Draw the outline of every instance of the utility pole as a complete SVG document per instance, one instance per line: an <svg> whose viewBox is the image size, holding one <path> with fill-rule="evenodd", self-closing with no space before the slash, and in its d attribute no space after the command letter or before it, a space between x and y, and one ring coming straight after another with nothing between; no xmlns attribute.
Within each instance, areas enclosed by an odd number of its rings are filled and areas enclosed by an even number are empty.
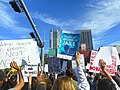
<svg viewBox="0 0 120 90"><path fill-rule="evenodd" d="M41 59L43 68L44 70L44 44L41 39L41 38L38 33L38 31L35 24L34 23L25 5L23 1L24 0L14 0L9 2L14 10L15 11L20 13L21 11L22 13L22 9L23 10L27 17L35 33L37 41L38 46L41 48Z"/></svg>

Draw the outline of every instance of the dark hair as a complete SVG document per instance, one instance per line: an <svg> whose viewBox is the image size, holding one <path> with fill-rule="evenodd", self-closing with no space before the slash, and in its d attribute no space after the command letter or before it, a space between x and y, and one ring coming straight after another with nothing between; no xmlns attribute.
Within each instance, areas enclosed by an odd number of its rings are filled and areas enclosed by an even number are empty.
<svg viewBox="0 0 120 90"><path fill-rule="evenodd" d="M39 83L36 88L36 90L46 90L46 84L44 83Z"/></svg>
<svg viewBox="0 0 120 90"><path fill-rule="evenodd" d="M108 79L99 79L97 83L97 89L95 90L117 90L114 83L112 83L112 81Z"/></svg>
<svg viewBox="0 0 120 90"><path fill-rule="evenodd" d="M70 68L66 70L66 75L71 78L72 78L75 72L74 73L74 69Z"/></svg>

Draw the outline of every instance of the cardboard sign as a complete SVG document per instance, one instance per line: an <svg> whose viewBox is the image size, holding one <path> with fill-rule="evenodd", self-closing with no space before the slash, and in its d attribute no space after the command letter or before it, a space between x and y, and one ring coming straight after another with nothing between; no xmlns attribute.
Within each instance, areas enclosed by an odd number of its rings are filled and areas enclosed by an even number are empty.
<svg viewBox="0 0 120 90"><path fill-rule="evenodd" d="M84 54L80 54L80 64L83 70L84 68L85 70L85 63L84 58ZM72 62L72 68L76 68L77 64L76 66L76 61L74 59Z"/></svg>
<svg viewBox="0 0 120 90"><path fill-rule="evenodd" d="M37 46L36 42L31 39L27 39L23 40L1 40L0 43L0 58L1 56L0 61L0 69L9 68L10 68L10 65L11 61L16 61L18 65L21 65L19 66L24 65L31 64L31 63L33 64L40 63L40 60Z"/></svg>
<svg viewBox="0 0 120 90"><path fill-rule="evenodd" d="M91 53L90 59L90 63L89 72L93 72L98 73L100 72L100 67L99 67L97 62L97 66L94 66L93 64L95 61L95 59L97 55L98 51L96 51L92 50Z"/></svg>
<svg viewBox="0 0 120 90"><path fill-rule="evenodd" d="M31 73L33 77L37 77L38 73L38 66L36 65L25 65L24 71L24 75L25 77L29 77L29 76Z"/></svg>
<svg viewBox="0 0 120 90"><path fill-rule="evenodd" d="M100 63L92 64L95 62L95 58L96 58L98 52L97 51L93 51L92 49L91 53L90 62L90 66L89 71L92 72L98 73L102 70L101 69L98 64ZM115 74L117 69L116 68L116 56L112 56L114 55L110 56L112 57L112 62L111 60L112 64L110 64L106 63L106 69L110 75L114 76ZM97 62L99 62L98 60ZM106 60L105 62L107 62Z"/></svg>
<svg viewBox="0 0 120 90"><path fill-rule="evenodd" d="M61 69L61 66L60 59L55 56L53 57L49 57L48 66L48 72L51 74L58 73L56 74L60 73Z"/></svg>
<svg viewBox="0 0 120 90"><path fill-rule="evenodd" d="M95 56L95 60L93 64L93 65L99 64L99 60L102 59L106 62L106 64L110 65L111 63L112 65L112 47L100 47L99 53L98 51L96 58ZM97 66L98 66L99 65L97 65Z"/></svg>
<svg viewBox="0 0 120 90"><path fill-rule="evenodd" d="M62 59L72 60L75 56L76 50L77 52L80 45L80 34L75 32L62 31L62 34L60 39L60 43L57 55L58 58L64 58Z"/></svg>
<svg viewBox="0 0 120 90"><path fill-rule="evenodd" d="M120 61L118 52L116 47L112 47L112 56L116 57L116 65L120 65Z"/></svg>
<svg viewBox="0 0 120 90"><path fill-rule="evenodd" d="M45 64L45 70L44 68L45 72L48 72L48 64Z"/></svg>

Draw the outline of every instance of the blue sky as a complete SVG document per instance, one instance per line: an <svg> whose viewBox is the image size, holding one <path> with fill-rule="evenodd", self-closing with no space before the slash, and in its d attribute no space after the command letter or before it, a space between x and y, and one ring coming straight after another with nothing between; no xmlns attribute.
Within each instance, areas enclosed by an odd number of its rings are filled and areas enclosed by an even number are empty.
<svg viewBox="0 0 120 90"><path fill-rule="evenodd" d="M49 31L52 29L59 29L73 31L80 30L91 29L92 33L93 41L94 45L94 49L98 49L100 47L98 46L103 46L120 45L120 19L120 0L24 0L24 2L36 26L38 30L40 36L45 44L45 53L48 52L49 46ZM33 32L33 30L24 12L20 13L15 12L9 4L9 0L0 0L0 39L5 39L3 40L10 39L27 39L31 38L29 34L31 32Z"/></svg>

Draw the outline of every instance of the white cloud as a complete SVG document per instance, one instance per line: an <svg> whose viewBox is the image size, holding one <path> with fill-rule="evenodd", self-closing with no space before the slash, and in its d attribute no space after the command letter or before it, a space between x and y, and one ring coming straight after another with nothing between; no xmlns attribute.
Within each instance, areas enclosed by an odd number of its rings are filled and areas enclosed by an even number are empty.
<svg viewBox="0 0 120 90"><path fill-rule="evenodd" d="M118 0L102 0L104 1L100 1L95 4L90 3L92 4L87 5L87 7L91 7L94 9L90 11L85 16L85 20L77 19L79 18L65 21L61 19L59 19L53 18L48 15L44 14L36 13L35 12L33 16L38 19L39 19L44 22L49 24L53 24L54 25L59 26L63 29L68 29L72 28L72 30L77 29L75 30L82 29L91 29L94 35L98 35L98 34L106 32L106 31L115 26L119 24L120 22L120 1ZM82 22L83 21L85 22Z"/></svg>
<svg viewBox="0 0 120 90"><path fill-rule="evenodd" d="M106 0L102 1L96 4L97 5L92 5L93 8L94 6L94 10L88 13L89 17L85 20L87 21L82 24L82 28L91 28L93 30L93 34L97 34L106 32L106 31L115 26L119 24L120 22L120 1L118 0Z"/></svg>
<svg viewBox="0 0 120 90"><path fill-rule="evenodd" d="M60 19L51 18L50 16L46 14L43 14L36 12L33 14L34 18L38 19L46 23L57 26L61 27L61 28L65 26L69 26L67 25L70 23L64 22Z"/></svg>
<svg viewBox="0 0 120 90"><path fill-rule="evenodd" d="M120 23L120 0L100 0L100 1L95 3L93 2L86 5L88 9L90 7L92 7L92 10L88 12L85 16L85 20L83 20L76 18L78 19L74 19L66 21L65 21L61 19L52 18L48 15L37 13L35 13L35 18L39 19L40 20L41 20L46 23L51 24L58 26L59 26L63 29L74 30L78 30L83 29L83 30L87 29L91 29L92 31L93 36L99 36L94 38L93 39L94 44L96 47L101 45L101 44L106 41L102 39L104 38L103 37L102 35L107 31L114 27Z"/></svg>
<svg viewBox="0 0 120 90"><path fill-rule="evenodd" d="M12 20L14 19L10 16L13 16L11 15L7 12L8 10L7 11L7 6L0 2L0 14L1 12L0 16L1 18L0 22L0 26L7 28L8 27L13 27L15 23L16 22Z"/></svg>
<svg viewBox="0 0 120 90"><path fill-rule="evenodd" d="M116 45L120 45L120 41L115 41L117 42L114 42L108 45L112 45L112 46Z"/></svg>
<svg viewBox="0 0 120 90"><path fill-rule="evenodd" d="M0 22L0 27L4 28L6 30L10 30L5 32L9 32L10 32L14 34L18 34L21 38L26 36L23 35L26 34L30 31L30 29L20 26L20 24L16 19L13 13L9 11L10 9L9 10L10 6L9 8L8 5L9 1L7 0L2 0L0 3L0 19L1 17ZM5 33L2 35L5 39L5 37L7 38L10 36L8 35L9 36L4 36ZM28 37L27 35L26 38Z"/></svg>

